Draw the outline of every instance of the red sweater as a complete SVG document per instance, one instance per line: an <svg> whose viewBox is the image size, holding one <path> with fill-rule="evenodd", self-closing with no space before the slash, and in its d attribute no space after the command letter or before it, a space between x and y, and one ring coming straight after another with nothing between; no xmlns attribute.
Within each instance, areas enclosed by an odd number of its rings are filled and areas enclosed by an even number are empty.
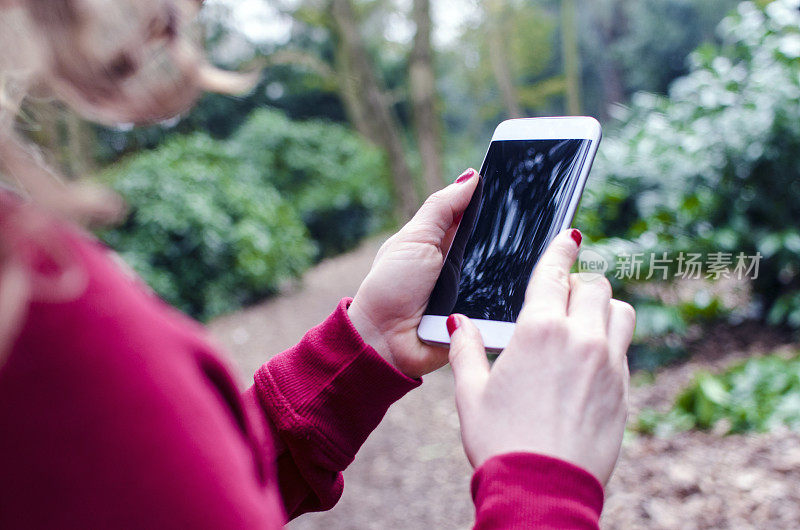
<svg viewBox="0 0 800 530"><path fill-rule="evenodd" d="M340 497L343 485L342 473L391 404L422 382L400 374L361 339L347 317L348 300L343 300L327 320L307 333L296 346L272 359L255 373L255 384L243 393L203 329L150 294L138 281L126 275L101 245L72 230L53 229L54 239L83 273L87 284L76 298L32 300L24 326L0 372L0 529L204 528L213 529L277 528L303 512L330 509ZM603 500L602 486L588 473L565 462L532 454L511 454L493 458L476 471L472 483L477 528L597 528ZM35 268L52 274L54 266L37 244L27 241L30 259ZM0 220L9 204L0 200Z"/></svg>

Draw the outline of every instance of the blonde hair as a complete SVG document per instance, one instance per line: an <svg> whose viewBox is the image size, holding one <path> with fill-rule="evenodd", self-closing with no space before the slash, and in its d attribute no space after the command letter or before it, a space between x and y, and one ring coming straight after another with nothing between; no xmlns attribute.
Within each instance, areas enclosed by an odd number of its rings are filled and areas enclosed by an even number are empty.
<svg viewBox="0 0 800 530"><path fill-rule="evenodd" d="M146 124L168 119L188 110L204 91L238 93L248 90L255 81L255 74L246 75L218 70L206 61L198 43L201 31L195 21L201 2L194 0L0 0L0 177L19 191L26 198L57 218L91 222L107 222L120 215L123 203L110 192L99 186L65 181L57 169L46 164L41 152L17 130L18 117L27 97L51 97L61 101L87 119L104 124ZM31 287L32 276L17 256L10 232L23 229L31 236L42 233L42 226L31 229L30 217L15 208L15 213L4 212L0 224L0 366L3 352L12 341L29 298L34 297L37 290Z"/></svg>

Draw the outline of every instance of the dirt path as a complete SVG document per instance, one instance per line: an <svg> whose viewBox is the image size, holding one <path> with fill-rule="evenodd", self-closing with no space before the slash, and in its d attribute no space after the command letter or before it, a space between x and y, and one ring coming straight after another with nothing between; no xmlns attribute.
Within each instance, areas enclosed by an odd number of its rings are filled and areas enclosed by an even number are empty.
<svg viewBox="0 0 800 530"><path fill-rule="evenodd" d="M452 375L445 369L425 377L425 383L391 408L381 425L371 436L345 475L345 494L335 508L327 513L306 515L290 526L295 529L380 529L459 528L468 527L472 520L472 505L469 493L470 468L461 449L456 412L452 397ZM326 318L343 296L353 296L367 272L382 240L375 238L351 253L323 262L304 276L302 285L261 305L218 319L210 325L211 331L234 356L243 374L252 374L268 357L296 343L306 330Z"/></svg>
<svg viewBox="0 0 800 530"><path fill-rule="evenodd" d="M608 490L602 527L609 529L776 528L800 528L800 435L789 433L774 433L769 435L719 437L712 434L688 433L664 440L636 436L625 443L618 468ZM452 375L447 367L426 377L424 384L393 406L345 474L345 492L339 504L330 512L303 516L289 526L295 530L469 528L474 518L469 491L470 470L460 446L457 417L452 397ZM236 359L243 374L252 374L268 357L295 343L307 329L324 319L342 296L352 296L369 268L381 240L371 240L353 252L321 263L304 277L303 284L263 304L212 322L211 330ZM756 330L727 331L698 346L701 359L661 371L653 383L632 388L632 408L664 406L697 368L720 368L739 358L774 347L775 339Z"/></svg>

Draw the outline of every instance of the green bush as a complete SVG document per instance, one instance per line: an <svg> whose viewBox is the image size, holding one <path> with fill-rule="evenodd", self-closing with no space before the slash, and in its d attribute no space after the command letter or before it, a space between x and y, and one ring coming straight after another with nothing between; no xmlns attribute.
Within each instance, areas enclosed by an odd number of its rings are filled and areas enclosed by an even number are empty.
<svg viewBox="0 0 800 530"><path fill-rule="evenodd" d="M231 153L257 173L262 181L276 189L297 211L319 248L320 257L336 254L353 247L365 236L387 226L391 221L393 203L388 170L382 153L351 131L339 125L317 121L294 122L275 110L262 109L255 112L230 141Z"/></svg>
<svg viewBox="0 0 800 530"><path fill-rule="evenodd" d="M611 255L622 248L638 252L725 252L763 255L758 279L753 282L754 306L737 310L737 317L757 315L773 323L800 327L800 177L800 35L800 14L795 0L776 0L762 7L746 1L717 28L722 46L704 46L692 55L691 73L672 84L667 98L645 93L636 94L629 108L616 108L617 126L603 143L593 176L594 183L584 199L579 225ZM690 319L668 307L650 312L636 327L639 342L681 331ZM617 282L617 287L636 304L653 302L631 283ZM660 324L672 319L670 330Z"/></svg>
<svg viewBox="0 0 800 530"><path fill-rule="evenodd" d="M703 373L696 375L691 385L678 396L673 407L666 414L647 409L641 412L636 426L640 432L663 435L695 428L704 430L713 429L727 433L741 433L751 431L767 431L784 426L794 430L800 430L800 357L787 359L775 355L751 359L718 375Z"/></svg>
<svg viewBox="0 0 800 530"><path fill-rule="evenodd" d="M100 233L102 239L120 252L123 257L161 297L187 313L205 319L239 307L277 289L281 283L300 274L311 262L315 249L294 209L273 187L263 182L259 174L227 151L226 147L203 134L195 134L187 137L174 136L155 150L141 153L106 171L104 177L129 203L130 213L124 225Z"/></svg>
<svg viewBox="0 0 800 530"><path fill-rule="evenodd" d="M365 236L390 224L393 201L387 167L382 153L342 126L321 122L293 122L277 111L263 109L255 112L233 138L224 142L199 133L188 136L171 136L155 150L140 152L106 171L103 177L128 201L132 212L123 225L99 234L167 301L195 317L206 319L237 308L273 292L285 281L299 275L315 259L348 250Z"/></svg>

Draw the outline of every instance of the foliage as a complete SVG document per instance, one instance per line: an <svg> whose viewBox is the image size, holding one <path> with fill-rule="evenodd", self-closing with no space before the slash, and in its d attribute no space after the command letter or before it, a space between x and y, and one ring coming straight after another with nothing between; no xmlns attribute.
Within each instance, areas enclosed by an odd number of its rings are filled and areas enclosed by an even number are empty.
<svg viewBox="0 0 800 530"><path fill-rule="evenodd" d="M260 179L277 190L295 209L319 247L319 256L329 256L351 248L366 235L386 227L391 221L392 204L391 186L385 161L381 152L342 126L317 121L293 122L277 111L263 109L255 112L231 141L231 151L240 161L259 173Z"/></svg>
<svg viewBox="0 0 800 530"><path fill-rule="evenodd" d="M631 89L664 92L673 80L687 72L687 57L700 43L713 41L714 28L720 19L720 14L736 7L737 0L641 0L625 4L626 17L630 22L628 30L610 51L617 57L623 69L628 84ZM642 61L643 56L651 59Z"/></svg>
<svg viewBox="0 0 800 530"><path fill-rule="evenodd" d="M721 22L718 31L723 45L701 47L692 57L691 73L673 83L667 98L639 92L629 108L617 108L618 129L605 141L593 173L594 185L585 198L580 226L611 254L623 249L642 252L723 252L762 256L758 278L752 285L757 305L752 308L738 308L741 315L757 314L776 324L800 325L800 232L796 221L800 216L800 120L800 14L796 0L777 0L762 8L744 1L733 15ZM648 300L634 284L617 285L632 299ZM665 333L640 320L639 338ZM686 325L686 319L673 319L678 328Z"/></svg>
<svg viewBox="0 0 800 530"><path fill-rule="evenodd" d="M96 160L105 163L110 163L127 154L144 149L152 149L176 134L187 134L198 131L205 132L218 139L225 139L233 135L255 110L266 105L281 109L294 119L324 118L335 121L345 121L344 112L338 97L329 87L320 86L319 77L289 65L277 65L265 69L259 82L250 93L242 97L209 93L204 95L190 111L179 119L160 124L131 128L127 127L115 128L96 125Z"/></svg>
<svg viewBox="0 0 800 530"><path fill-rule="evenodd" d="M697 374L690 386L678 396L673 407L667 413L660 413L650 409L642 411L638 419L638 431L662 436L689 429L712 429L726 433L761 432L783 427L800 431L800 357L786 358L772 355L767 357L753 358L718 375L703 373Z"/></svg>
<svg viewBox="0 0 800 530"><path fill-rule="evenodd" d="M256 111L230 141L217 141L202 133L172 137L155 150L141 152L107 171L104 176L128 202L132 211L125 224L102 234L164 299L196 317L207 318L234 309L276 290L281 283L300 274L313 260L349 249L368 234L385 227L391 221L392 199L384 159L380 152L343 127L323 122L293 122L278 111L264 109Z"/></svg>
<svg viewBox="0 0 800 530"><path fill-rule="evenodd" d="M738 4L738 0L641 0L634 2L623 0L597 0L588 4L583 13L581 28L581 45L584 65L583 80L587 108L605 116L606 106L614 101L608 98L618 97L627 98L639 90L665 94L672 81L688 73L689 65L686 57L701 44L716 41L714 30L721 19Z"/></svg>
<svg viewBox="0 0 800 530"><path fill-rule="evenodd" d="M521 107L533 111L555 114L561 112L554 109L554 97L564 93L564 80L556 57L558 9L555 5L545 6L540 3L514 1L508 2L491 1L479 4L479 18L465 30L452 50L443 50L441 54L440 69L449 82L443 87L445 119L479 123L491 131L497 122L508 117L497 83L497 69L501 62L507 69ZM493 47L492 36L496 31L503 39Z"/></svg>
<svg viewBox="0 0 800 530"><path fill-rule="evenodd" d="M123 225L99 234L107 243L120 251L123 257L161 297L182 310L200 318L208 318L230 310L276 290L282 282L296 276L308 266L313 256L314 248L301 221L292 207L273 187L261 181L260 175L228 153L224 146L200 133L185 137L173 137L156 150L142 153L107 171L103 176L128 202L131 212Z"/></svg>

